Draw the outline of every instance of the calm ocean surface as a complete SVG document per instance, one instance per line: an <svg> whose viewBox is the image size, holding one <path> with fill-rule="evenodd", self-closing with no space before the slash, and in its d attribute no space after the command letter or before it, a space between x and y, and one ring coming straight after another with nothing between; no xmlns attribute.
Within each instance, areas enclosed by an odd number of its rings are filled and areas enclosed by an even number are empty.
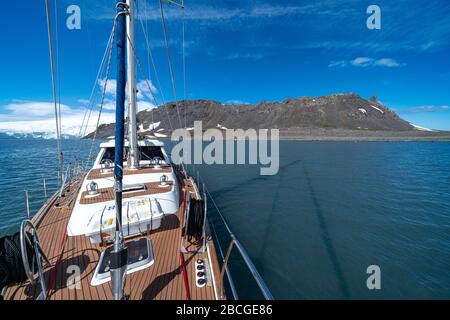
<svg viewBox="0 0 450 320"><path fill-rule="evenodd" d="M275 297L283 299L450 299L450 143L418 143L280 142L281 166L278 176L265 177L259 176L259 168L254 166L232 166L188 167L193 171L199 170L218 206L227 219L231 228L246 248ZM47 178L52 193L57 189L54 171L56 164L56 141L32 140L8 140L0 140L0 234L14 232L25 215L23 191L29 190L32 213L44 202L43 179ZM235 279L242 298L251 297L256 289L242 269L238 256L234 254L231 269L237 272ZM64 141L66 157L72 160L76 154L83 160L89 151L90 142L82 141L78 152L79 141ZM366 285L367 278L366 269L373 264L381 268L382 290L369 292ZM228 246L227 239L218 227L223 250ZM213 220L217 214L210 203L210 214Z"/></svg>

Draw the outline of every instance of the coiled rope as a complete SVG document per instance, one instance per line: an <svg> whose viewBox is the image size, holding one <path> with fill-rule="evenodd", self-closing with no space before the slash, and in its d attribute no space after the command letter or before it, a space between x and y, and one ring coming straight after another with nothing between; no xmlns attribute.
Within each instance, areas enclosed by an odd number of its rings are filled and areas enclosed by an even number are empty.
<svg viewBox="0 0 450 320"><path fill-rule="evenodd" d="M203 235L205 218L205 211L204 200L196 200L192 199L190 203L188 222L186 233L189 242L197 244L203 239Z"/></svg>

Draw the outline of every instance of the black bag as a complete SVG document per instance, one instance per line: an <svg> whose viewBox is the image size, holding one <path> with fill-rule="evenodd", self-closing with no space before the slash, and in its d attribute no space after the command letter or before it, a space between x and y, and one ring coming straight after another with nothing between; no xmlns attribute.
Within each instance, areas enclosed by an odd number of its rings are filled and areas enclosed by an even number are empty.
<svg viewBox="0 0 450 320"><path fill-rule="evenodd" d="M0 291L5 287L15 284L21 283L28 279L24 268L21 254L20 241L20 234L18 233L13 236L8 237L0 238ZM27 243L27 256L31 263L34 255L32 247ZM31 235L28 235L30 240L32 239Z"/></svg>

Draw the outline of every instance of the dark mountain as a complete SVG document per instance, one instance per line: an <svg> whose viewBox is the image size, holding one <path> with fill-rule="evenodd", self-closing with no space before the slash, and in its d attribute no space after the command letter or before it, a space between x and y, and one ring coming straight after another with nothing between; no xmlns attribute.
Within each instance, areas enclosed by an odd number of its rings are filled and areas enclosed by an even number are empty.
<svg viewBox="0 0 450 320"><path fill-rule="evenodd" d="M397 114L381 104L375 96L367 100L355 94L334 94L334 95L312 98L307 97L299 98L290 98L280 102L263 102L252 105L223 104L215 101L203 100L182 101L178 103L178 111L175 103L169 103L163 106L147 111L143 111L138 114L138 123L147 131L152 123L162 122L157 129L161 134L168 134L173 130L184 126L186 121L187 127L194 127L194 121L203 121L203 129L215 128L219 126L231 129L247 129L251 128L258 129L335 129L381 131L411 131L416 130L413 126L400 118ZM114 135L114 124L100 126L98 133L98 138L104 138ZM92 133L86 138L92 138Z"/></svg>

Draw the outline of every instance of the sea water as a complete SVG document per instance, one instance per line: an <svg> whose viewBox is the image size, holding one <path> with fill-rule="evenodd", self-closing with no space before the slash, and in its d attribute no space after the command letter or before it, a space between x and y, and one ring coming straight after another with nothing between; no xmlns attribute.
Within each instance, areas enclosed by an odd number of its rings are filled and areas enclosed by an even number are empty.
<svg viewBox="0 0 450 320"><path fill-rule="evenodd" d="M362 142L309 142L281 141L280 146L280 170L277 176L261 176L259 166L188 166L190 173L198 173L230 227L246 249L276 299L450 299L450 143ZM25 216L24 190L29 190L31 210L34 214L44 202L43 179L47 179L50 194L56 190L56 141L44 140L0 139L0 233L14 233ZM241 298L260 298L258 290L239 255L234 251L230 265L235 283ZM85 160L91 145L90 141L64 140L66 164L76 158ZM381 290L368 290L367 281L370 275L366 272L370 266L379 266ZM230 239L219 223L217 227L221 249L226 252ZM213 202L209 199L208 208L212 223L220 222Z"/></svg>

